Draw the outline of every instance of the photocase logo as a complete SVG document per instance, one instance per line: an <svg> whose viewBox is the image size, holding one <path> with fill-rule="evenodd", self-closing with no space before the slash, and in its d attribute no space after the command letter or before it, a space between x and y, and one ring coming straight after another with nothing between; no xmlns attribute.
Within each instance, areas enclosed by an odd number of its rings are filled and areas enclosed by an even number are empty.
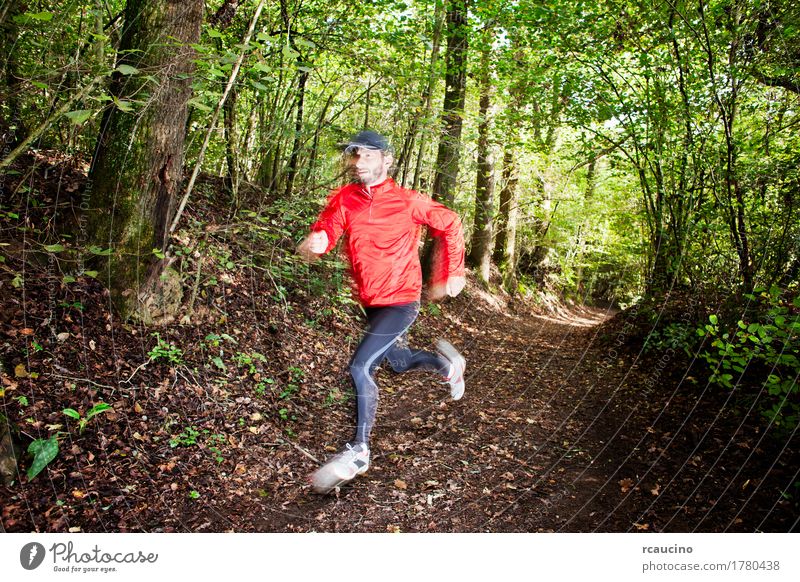
<svg viewBox="0 0 800 582"><path fill-rule="evenodd" d="M27 570L33 570L40 566L45 557L45 547L41 544L34 541L23 546L20 553L20 562L23 568Z"/></svg>

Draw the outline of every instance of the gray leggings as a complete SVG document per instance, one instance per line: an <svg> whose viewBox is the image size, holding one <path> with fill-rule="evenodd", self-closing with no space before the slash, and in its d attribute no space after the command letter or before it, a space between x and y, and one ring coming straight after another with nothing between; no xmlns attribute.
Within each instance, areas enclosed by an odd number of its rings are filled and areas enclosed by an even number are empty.
<svg viewBox="0 0 800 582"><path fill-rule="evenodd" d="M367 443L375 420L378 402L378 388L373 374L384 359L388 360L393 370L398 373L413 370L426 370L436 372L443 376L448 375L450 363L440 355L424 351L411 350L408 345L407 332L417 317L419 310L419 302L381 307L366 308L369 325L366 333L355 352L350 364L350 372L355 386L357 399L357 428L353 444Z"/></svg>

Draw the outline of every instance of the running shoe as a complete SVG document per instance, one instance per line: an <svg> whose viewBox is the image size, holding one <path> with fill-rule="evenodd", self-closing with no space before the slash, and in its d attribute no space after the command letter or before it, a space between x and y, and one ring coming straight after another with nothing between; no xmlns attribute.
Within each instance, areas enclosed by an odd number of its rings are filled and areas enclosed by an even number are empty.
<svg viewBox="0 0 800 582"><path fill-rule="evenodd" d="M327 494L359 475L364 473L369 469L370 453L367 443L352 445L348 443L345 449L330 459L312 475L311 481L314 491L320 494Z"/></svg>
<svg viewBox="0 0 800 582"><path fill-rule="evenodd" d="M450 386L451 396L453 400L457 400L461 399L465 391L464 373L466 365L466 359L458 352L454 346L445 340L439 339L437 342L437 347L440 354L451 363L449 374L446 379Z"/></svg>

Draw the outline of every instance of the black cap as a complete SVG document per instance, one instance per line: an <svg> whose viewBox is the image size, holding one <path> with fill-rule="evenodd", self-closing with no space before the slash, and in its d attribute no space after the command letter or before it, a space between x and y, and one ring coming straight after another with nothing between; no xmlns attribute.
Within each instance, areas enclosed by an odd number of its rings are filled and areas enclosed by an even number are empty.
<svg viewBox="0 0 800 582"><path fill-rule="evenodd" d="M392 149L388 139L384 136L376 132L369 130L363 130L354 135L346 142L340 145L345 152L351 151L355 148L362 148L390 152Z"/></svg>

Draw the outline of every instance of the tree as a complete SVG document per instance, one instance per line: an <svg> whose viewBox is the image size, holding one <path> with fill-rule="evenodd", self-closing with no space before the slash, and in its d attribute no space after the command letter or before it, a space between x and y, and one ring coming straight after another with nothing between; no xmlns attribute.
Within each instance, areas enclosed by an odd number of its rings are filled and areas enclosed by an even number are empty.
<svg viewBox="0 0 800 582"><path fill-rule="evenodd" d="M166 310L166 301L180 290L166 271L166 261L157 258L165 249L168 228L182 179L187 103L191 94L190 77L194 52L191 45L199 40L204 3L200 1L159 0L155 1L129 0L125 10L125 29L121 43L117 71L110 87L115 102L105 111L89 178L91 188L89 229L92 245L111 251L104 261L105 281L122 316L151 321Z"/></svg>
<svg viewBox="0 0 800 582"><path fill-rule="evenodd" d="M475 217L469 262L475 268L479 280L485 284L489 281L492 253L492 243L494 183L494 165L490 143L491 119L492 68L491 64L493 35L491 30L492 26L488 25L482 39L480 70L480 110L479 115L475 210Z"/></svg>
<svg viewBox="0 0 800 582"><path fill-rule="evenodd" d="M442 130L436 159L433 198L452 206L454 195L453 189L457 180L461 149L461 141L466 95L467 65L467 55L469 43L469 25L467 17L468 0L449 0L446 17L446 29L447 45L446 56L445 93L442 110Z"/></svg>

